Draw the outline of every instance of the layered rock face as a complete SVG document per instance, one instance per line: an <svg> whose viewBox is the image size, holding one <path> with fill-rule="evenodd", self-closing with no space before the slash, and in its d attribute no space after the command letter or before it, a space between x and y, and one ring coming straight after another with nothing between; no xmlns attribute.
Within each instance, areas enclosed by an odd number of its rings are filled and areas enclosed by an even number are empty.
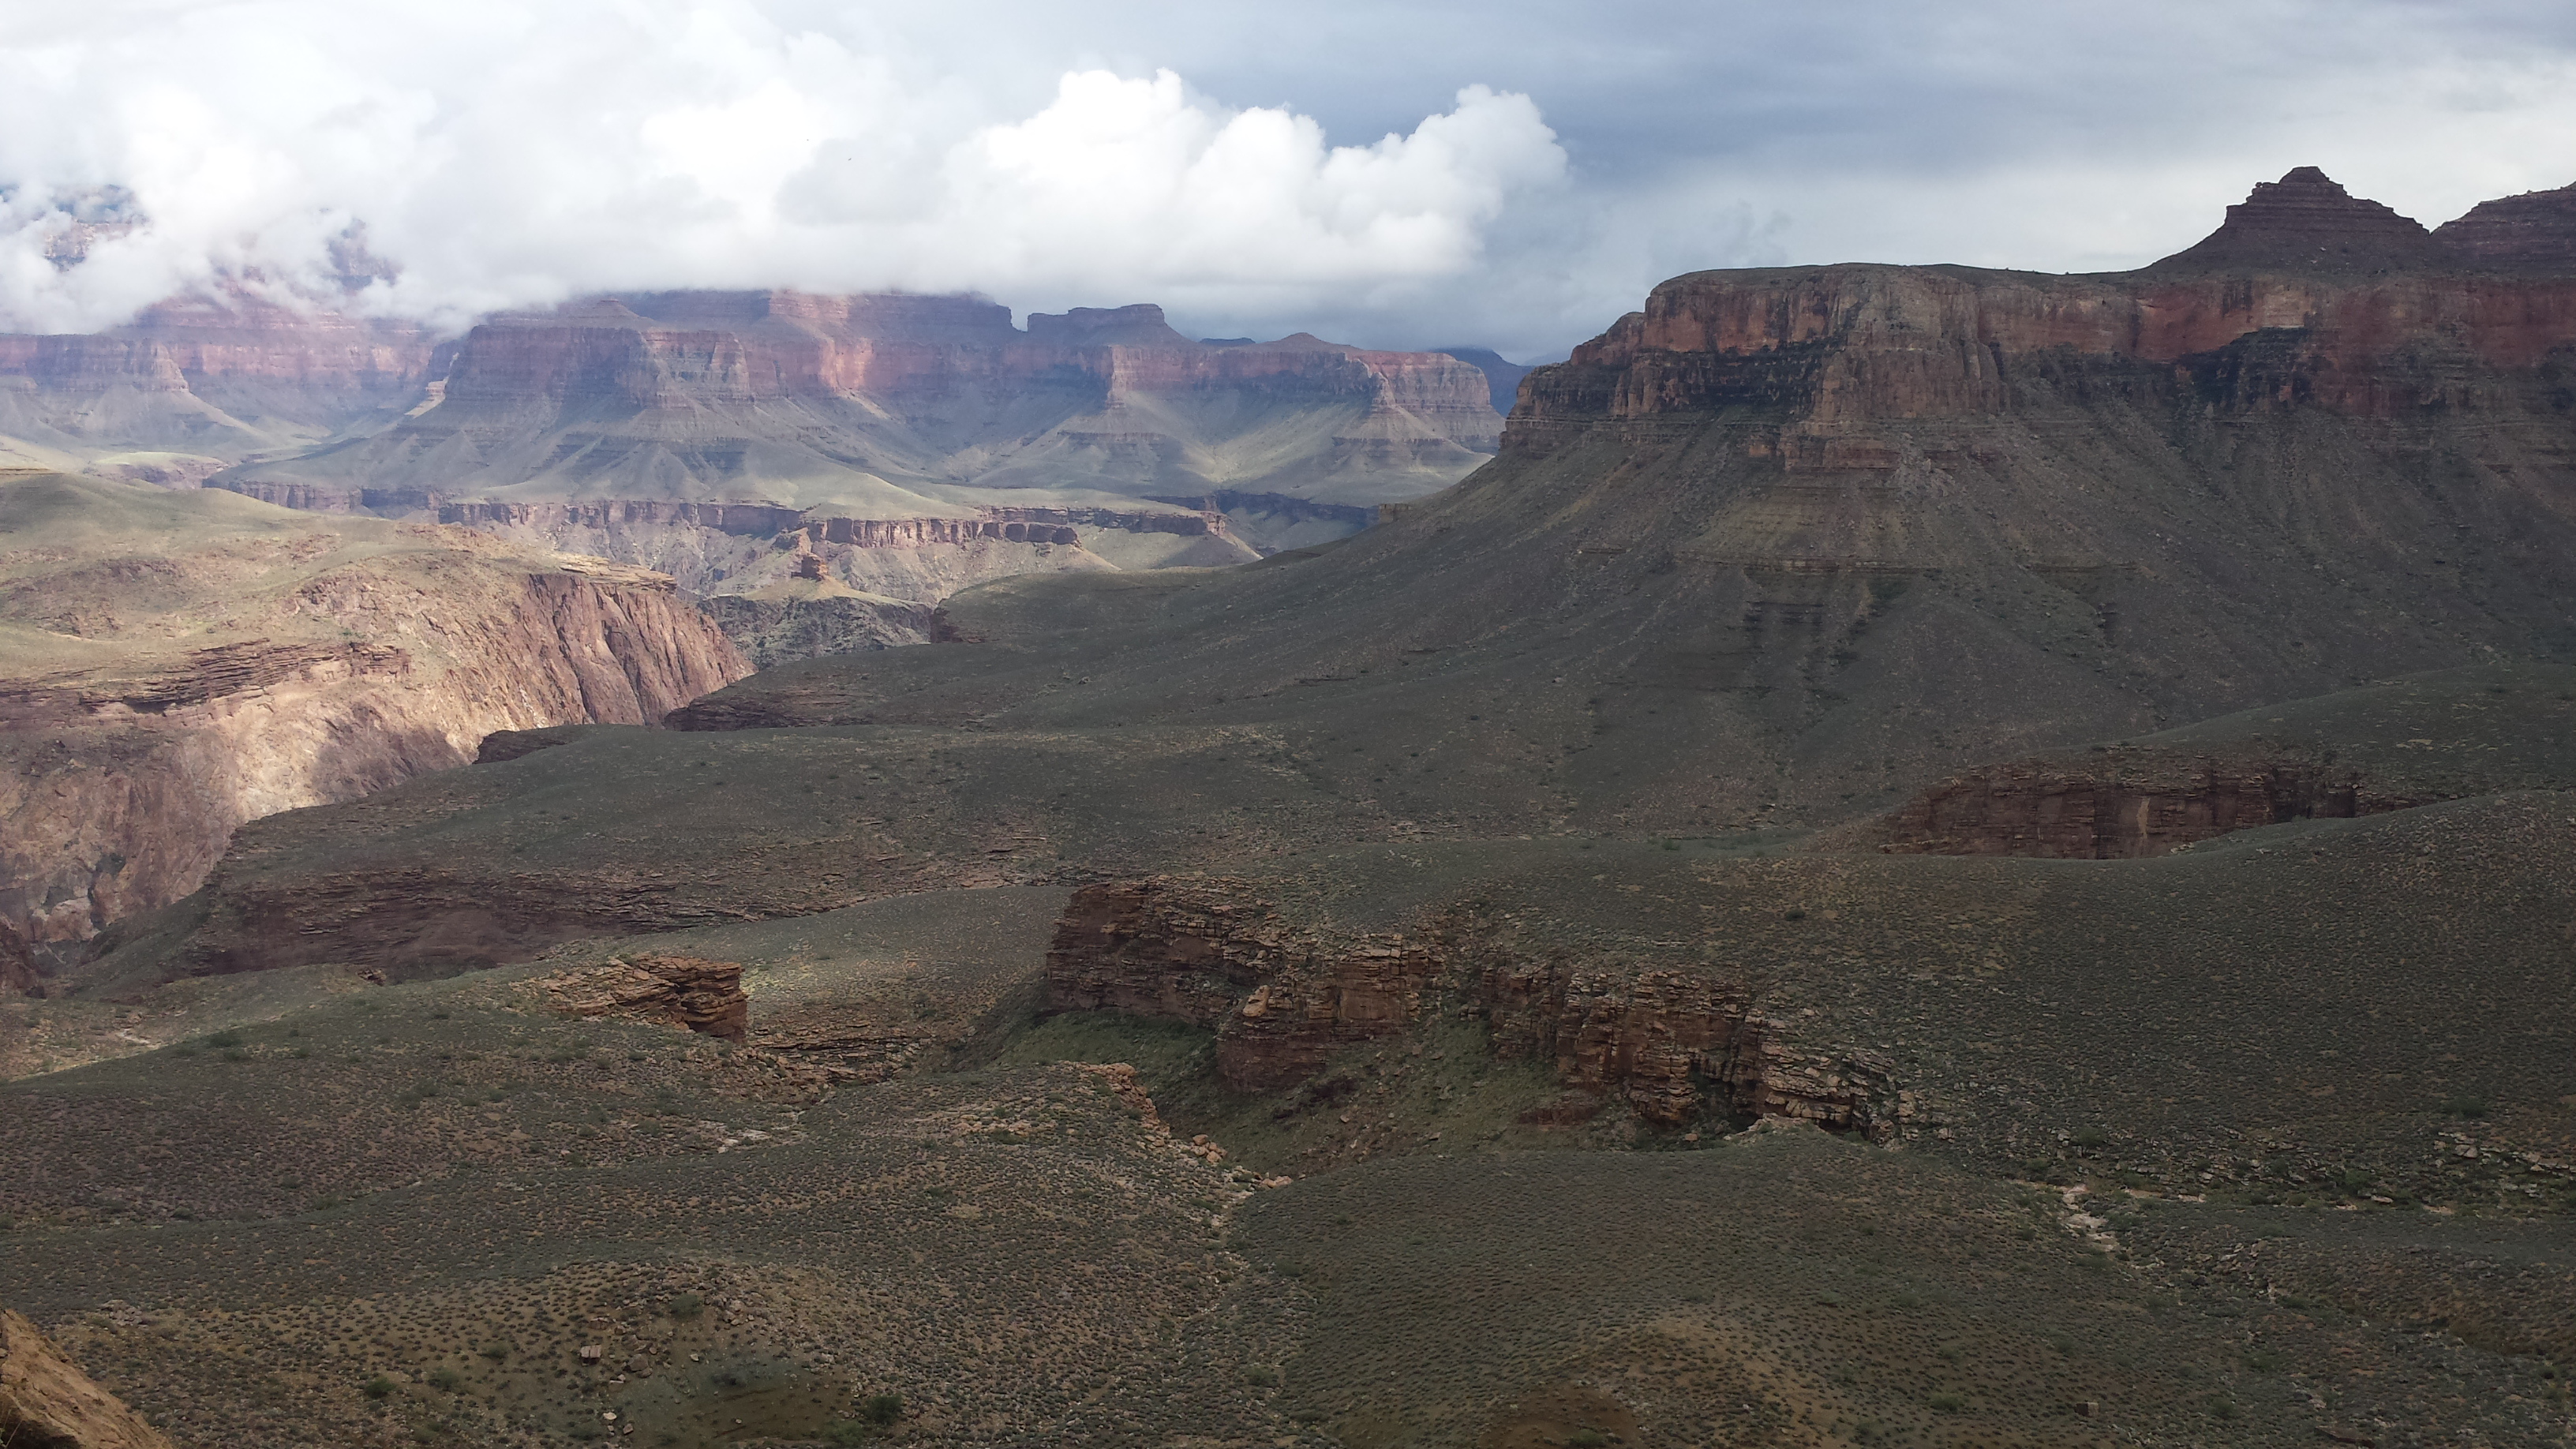
<svg viewBox="0 0 2576 1449"><path fill-rule="evenodd" d="M2502 270L2563 275L2576 274L2576 185L2483 202L2463 216L2435 230L2433 234L2451 256L2468 263Z"/></svg>
<svg viewBox="0 0 2576 1449"><path fill-rule="evenodd" d="M1055 1010L1110 1010L1215 1029L1217 1073L1235 1091L1279 1092L1310 1078L1340 1048L1413 1031L1444 1008L1487 1018L1496 1056L1547 1061L1563 1085L1595 1097L1619 1095L1647 1122L1672 1126L1714 1110L1752 1117L1785 1117L1884 1137L1911 1108L1884 1058L1866 1050L1816 1051L1796 1041L1791 1022L1764 1018L1750 989L1714 973L1523 958L1504 940L1461 912L1421 933L1334 935L1290 924L1259 889L1242 880L1158 878L1085 887L1075 893L1058 928L1047 962L1048 1006Z"/></svg>
<svg viewBox="0 0 2576 1449"><path fill-rule="evenodd" d="M170 1441L116 1397L101 1388L48 1340L34 1323L16 1311L0 1310L0 1444L27 1449L171 1449Z"/></svg>
<svg viewBox="0 0 2576 1449"><path fill-rule="evenodd" d="M661 577L601 563L515 553L469 533L361 520L327 526L221 494L164 495L55 478L10 484L0 503L14 532L31 544L80 535L83 547L23 551L0 583L0 617L15 627L0 717L0 748L16 767L0 793L0 916L40 943L85 939L110 921L178 899L200 884L238 824L278 811L356 797L422 772L466 763L488 732L578 722L646 723L750 670L740 652ZM160 641L172 630L222 641L172 650ZM129 524L118 548L95 536Z"/></svg>
<svg viewBox="0 0 2576 1449"><path fill-rule="evenodd" d="M238 291L220 297L176 299L148 309L129 325L98 334L48 336L0 335L0 443L13 439L32 461L76 463L102 475L188 488L249 452L304 448L351 430L384 425L421 400L425 387L448 360L436 340L418 324L299 312Z"/></svg>

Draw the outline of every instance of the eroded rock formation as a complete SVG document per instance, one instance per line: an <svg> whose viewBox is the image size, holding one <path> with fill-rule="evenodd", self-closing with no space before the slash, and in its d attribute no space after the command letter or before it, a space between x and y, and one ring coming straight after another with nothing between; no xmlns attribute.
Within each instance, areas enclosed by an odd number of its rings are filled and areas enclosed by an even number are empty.
<svg viewBox="0 0 2576 1449"><path fill-rule="evenodd" d="M742 965L678 955L641 955L540 978L536 985L551 1010L566 1016L657 1022L739 1043L748 1030L748 1000L741 986Z"/></svg>
<svg viewBox="0 0 2576 1449"><path fill-rule="evenodd" d="M170 1441L114 1395L101 1388L53 1345L34 1323L16 1311L0 1310L0 1444L12 1449L171 1449Z"/></svg>
<svg viewBox="0 0 2576 1449"><path fill-rule="evenodd" d="M1717 970L1641 969L1630 963L1526 959L1463 916L1418 933L1335 935L1292 925L1244 881L1155 879L1085 886L1070 901L1047 958L1048 1005L1055 1010L1108 1010L1214 1028L1219 1077L1235 1091L1281 1092L1312 1076L1339 1048L1409 1032L1441 1008L1487 1017L1496 1055L1547 1060L1563 1085L1595 1097L1618 1094L1647 1122L1673 1126L1714 1110L1755 1117L1787 1117L1881 1137L1895 1132L1913 1107L1882 1054L1799 1042L1792 1022L1764 1017L1753 992Z"/></svg>

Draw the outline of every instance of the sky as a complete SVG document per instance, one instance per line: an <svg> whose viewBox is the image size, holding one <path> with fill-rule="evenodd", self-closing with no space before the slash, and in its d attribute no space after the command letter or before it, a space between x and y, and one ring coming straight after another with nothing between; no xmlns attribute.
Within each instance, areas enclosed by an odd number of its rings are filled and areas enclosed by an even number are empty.
<svg viewBox="0 0 2576 1449"><path fill-rule="evenodd" d="M1375 347L1490 346L1517 360L1552 359L1636 306L1659 279L1702 268L1861 260L2089 271L2137 266L2202 237L2251 186L2304 163L2432 225L2486 198L2576 182L2576 5L2497 0L2109 4L2031 0L1948 7L1896 0L1735 3L1159 3L891 5L808 0L263 0L0 5L0 330L62 332L113 326L156 299L220 286L461 329L477 315L604 291L703 286L982 293L1025 313L1156 301L1191 335L1272 337L1299 330Z"/></svg>

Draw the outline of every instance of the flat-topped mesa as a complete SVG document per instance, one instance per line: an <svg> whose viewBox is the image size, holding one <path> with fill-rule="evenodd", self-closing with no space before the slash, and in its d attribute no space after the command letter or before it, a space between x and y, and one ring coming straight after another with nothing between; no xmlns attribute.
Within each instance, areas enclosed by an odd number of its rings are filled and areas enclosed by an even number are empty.
<svg viewBox="0 0 2576 1449"><path fill-rule="evenodd" d="M1059 346L1115 346L1199 349L1205 346L1171 328L1158 304L1134 304L1113 309L1075 308L1064 314L1031 313L1026 321L1029 341Z"/></svg>
<svg viewBox="0 0 2576 1449"><path fill-rule="evenodd" d="M2505 271L2563 276L2576 274L2576 185L2482 202L2471 211L2435 230L2433 235L2453 257L2466 264Z"/></svg>
<svg viewBox="0 0 2576 1449"><path fill-rule="evenodd" d="M2256 184L2246 202L2227 208L2222 226L2191 248L2158 261L2146 271L2167 274L2206 270L2377 273L2448 266L2452 257L2424 226L2380 203L2352 196L2317 167L2303 165L2288 172L2277 182Z"/></svg>
<svg viewBox="0 0 2576 1449"><path fill-rule="evenodd" d="M1021 339L1008 308L977 295L854 294L826 295L783 289L760 291L673 291L634 295L619 302L639 318L672 327L742 329L773 323L781 330L804 330L845 339L865 338L886 342L1000 346Z"/></svg>
<svg viewBox="0 0 2576 1449"><path fill-rule="evenodd" d="M1570 424L1742 410L1817 427L1876 420L1999 417L2080 388L2235 412L2305 404L2372 417L2487 407L2526 388L2529 373L2576 344L2576 273L2505 277L2454 256L2420 227L2304 168L2262 187L2205 243L2135 273L2066 275L1863 264L1694 273L1673 279L1561 366L1536 370L1507 427L1506 448L1543 445ZM2551 201L2525 207L2521 236L2493 243L2498 255L2542 255L2552 244Z"/></svg>

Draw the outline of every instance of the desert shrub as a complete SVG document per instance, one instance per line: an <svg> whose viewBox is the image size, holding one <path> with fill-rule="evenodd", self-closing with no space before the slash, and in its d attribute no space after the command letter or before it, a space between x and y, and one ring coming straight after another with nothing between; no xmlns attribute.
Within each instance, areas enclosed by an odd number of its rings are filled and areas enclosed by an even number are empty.
<svg viewBox="0 0 2576 1449"><path fill-rule="evenodd" d="M378 1375L367 1380L360 1386L363 1393L371 1400L381 1400L392 1394L396 1386L390 1378L382 1375Z"/></svg>
<svg viewBox="0 0 2576 1449"><path fill-rule="evenodd" d="M694 1319L702 1313L704 1305L701 1296L695 1293L685 1292L672 1297L666 1305L666 1312L673 1319L683 1321Z"/></svg>
<svg viewBox="0 0 2576 1449"><path fill-rule="evenodd" d="M895 1423L902 1417L904 1402L899 1393L881 1392L870 1396L858 1405L860 1420L872 1425L887 1426Z"/></svg>
<svg viewBox="0 0 2576 1449"><path fill-rule="evenodd" d="M428 1382L434 1387L444 1391L453 1391L462 1383L462 1376L454 1369L445 1365L432 1369L427 1376Z"/></svg>

